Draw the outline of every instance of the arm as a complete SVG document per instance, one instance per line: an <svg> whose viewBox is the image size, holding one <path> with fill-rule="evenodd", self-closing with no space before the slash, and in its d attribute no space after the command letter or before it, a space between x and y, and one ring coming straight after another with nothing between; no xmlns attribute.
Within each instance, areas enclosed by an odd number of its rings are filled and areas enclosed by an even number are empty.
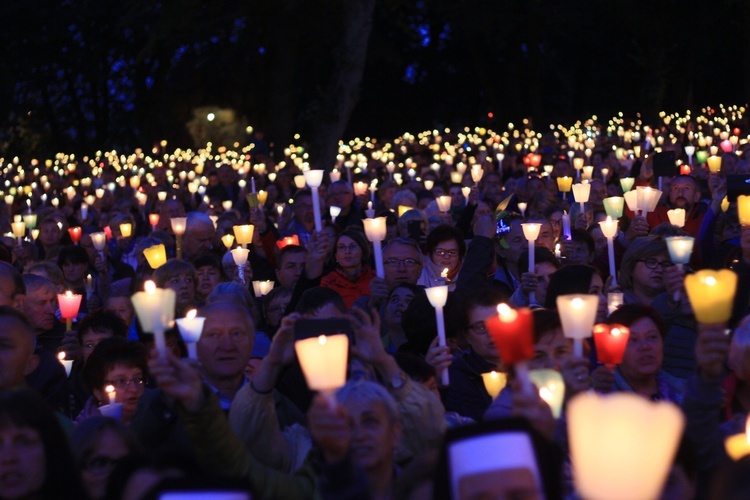
<svg viewBox="0 0 750 500"><path fill-rule="evenodd" d="M474 283L484 278L493 262L494 250L495 224L491 216L487 215L478 219L474 225L474 237L471 242L464 258L462 268L458 276L456 290L459 290L470 287Z"/></svg>

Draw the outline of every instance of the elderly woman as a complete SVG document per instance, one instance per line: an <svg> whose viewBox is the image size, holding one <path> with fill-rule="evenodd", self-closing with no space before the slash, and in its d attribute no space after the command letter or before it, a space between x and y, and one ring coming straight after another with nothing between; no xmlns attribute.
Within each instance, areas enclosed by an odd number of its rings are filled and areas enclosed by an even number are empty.
<svg viewBox="0 0 750 500"><path fill-rule="evenodd" d="M432 230L428 235L425 244L425 253L428 257L425 261L418 285L429 287L436 286L447 269L446 277L451 291L455 290L456 283L463 259L466 253L466 246L463 234L459 229L446 225L441 225Z"/></svg>
<svg viewBox="0 0 750 500"><path fill-rule="evenodd" d="M631 392L655 401L667 400L678 404L682 403L685 389L684 381L668 374L662 370L664 354L664 339L666 335L666 329L660 315L651 307L639 304L627 304L612 312L606 323L626 325L630 330L630 335L622 362L612 372L605 366L598 367L593 374L595 388L600 392Z"/></svg>
<svg viewBox="0 0 750 500"><path fill-rule="evenodd" d="M368 264L370 259L369 245L362 231L350 227L343 231L337 239L334 246L335 252L334 256L336 264L336 269L321 278L321 286L329 288L339 293L343 299L347 309L350 309L354 302L359 298L370 294L370 283L375 276L375 274Z"/></svg>
<svg viewBox="0 0 750 500"><path fill-rule="evenodd" d="M619 273L619 281L624 293L624 304L637 304L652 305L655 298L665 291L664 275L667 268L672 266L665 241L661 236L652 236L637 238L628 248L623 256Z"/></svg>
<svg viewBox="0 0 750 500"><path fill-rule="evenodd" d="M196 276L194 266L188 262L176 259L171 259L153 272L153 279L157 286L161 288L169 288L175 291L176 297L176 307L175 318L183 317L187 311L195 307L195 291Z"/></svg>

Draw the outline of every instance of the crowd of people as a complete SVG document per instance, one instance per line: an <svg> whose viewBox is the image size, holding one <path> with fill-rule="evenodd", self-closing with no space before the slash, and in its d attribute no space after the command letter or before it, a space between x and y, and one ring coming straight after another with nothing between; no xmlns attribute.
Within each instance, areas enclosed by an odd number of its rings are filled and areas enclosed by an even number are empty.
<svg viewBox="0 0 750 500"><path fill-rule="evenodd" d="M749 461L731 462L723 448L726 436L744 431L750 401L750 228L739 223L735 189L726 178L750 174L749 148L738 108L722 117L663 120L656 126L586 123L563 133L514 129L499 135L485 130L408 135L385 145L347 144L315 195L304 183L304 150L291 147L283 161L245 151L165 152L156 146L153 156L108 154L83 159L62 155L45 163L15 159L4 164L0 255L0 498L157 498L168 492L239 493L254 498L578 498L567 432L566 403L582 392L632 393L651 401L667 401L680 406L687 424L663 489L662 498L747 498ZM533 310L534 353L528 368L557 370L565 383L565 404L557 417L540 393L523 390L521 378L494 343L486 322L502 303ZM350 341L346 384L331 395L310 391L294 349L303 322L320 325L343 324ZM597 323L624 325L631 333L621 364L599 364L591 338L580 355L563 332L556 298L568 294L589 294L598 297ZM149 281L175 292L175 319L194 309L205 321L192 357L176 325L166 331L166 354L156 354L153 335L141 327L131 297ZM731 320L724 324L698 324L684 285L685 277L699 269L732 269L739 278ZM499 471L462 480L449 446L469 431L473 438L517 433L527 437L530 451L516 445L495 446ZM663 192L657 207L650 212L624 210L613 245L616 276L610 276L608 242L599 223L607 218L604 199L624 195L626 178ZM696 238L689 265L673 264L664 238L681 235ZM450 288L445 308L446 341L439 338L436 314L424 289L439 285ZM233 252L236 225L254 226L247 263L238 265ZM367 217L384 217L387 229L381 252L376 252L362 225ZM79 314L68 326L59 309L58 295L69 291L82 296ZM565 177L590 185L588 201L580 203L557 180ZM506 373L509 381L498 395L491 394L482 374ZM154 270L143 251L163 244L169 259ZM697 149L721 157L721 169L715 173L694 154ZM541 225L531 256L522 223ZM672 225L667 211L683 208L685 225ZM266 294L255 293L261 280L275 284ZM172 227L177 218L185 218L184 233Z"/></svg>

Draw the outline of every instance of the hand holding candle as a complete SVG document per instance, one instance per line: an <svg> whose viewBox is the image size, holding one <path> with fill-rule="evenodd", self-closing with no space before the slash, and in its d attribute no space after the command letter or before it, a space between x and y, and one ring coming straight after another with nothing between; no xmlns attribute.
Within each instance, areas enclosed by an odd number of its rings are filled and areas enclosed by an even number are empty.
<svg viewBox="0 0 750 500"><path fill-rule="evenodd" d="M583 357L583 339L587 338L591 336L593 326L595 322L598 308L599 297L597 295L583 294L570 294L558 296L556 301L557 307L565 337L574 339L574 356L579 357Z"/></svg>
<svg viewBox="0 0 750 500"><path fill-rule="evenodd" d="M318 189L322 183L324 171L322 170L308 170L303 172L304 179L308 187L310 187L312 195L312 200L314 215L315 231L319 233L322 229L322 224Z"/></svg>
<svg viewBox="0 0 750 500"><path fill-rule="evenodd" d="M197 317L197 312L194 308L193 310L188 311L185 317L176 320L177 325L183 340L187 346L189 358L196 360L197 358L197 350L196 345L200 338L205 321L205 317Z"/></svg>
<svg viewBox="0 0 750 500"><path fill-rule="evenodd" d="M541 224L539 223L522 223L522 229L527 240L528 244L528 273L535 274L535 242L539 235ZM535 292L529 292L529 303L535 302Z"/></svg>
<svg viewBox="0 0 750 500"><path fill-rule="evenodd" d="M534 391L528 373L527 360L534 358L533 321L532 310L525 308L513 309L503 302L497 306L498 314L485 320L485 325L493 340L494 344L503 363L514 366L516 376L521 384L524 391L530 393Z"/></svg>
<svg viewBox="0 0 750 500"><path fill-rule="evenodd" d="M365 233L368 240L373 243L373 250L376 267L376 274L380 279L385 277L383 264L382 249L382 242L385 238L386 234L386 217L378 217L364 219L363 222Z"/></svg>
<svg viewBox="0 0 750 500"><path fill-rule="evenodd" d="M425 289L428 300L435 309L436 317L438 338L440 346L447 346L447 341L445 331L444 311L443 309L447 301L448 293L448 285L442 285L440 286L436 286ZM442 383L445 386L449 385L449 379L448 370L446 369L441 373Z"/></svg>

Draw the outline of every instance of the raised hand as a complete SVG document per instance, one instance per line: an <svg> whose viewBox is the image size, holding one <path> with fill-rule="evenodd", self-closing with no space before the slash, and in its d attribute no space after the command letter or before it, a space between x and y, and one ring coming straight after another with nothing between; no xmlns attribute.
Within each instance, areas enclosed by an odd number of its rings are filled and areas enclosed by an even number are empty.
<svg viewBox="0 0 750 500"><path fill-rule="evenodd" d="M725 333L726 325L722 323L718 324L702 324L698 323L698 337L696 341L696 359L698 366L699 373L702 377L713 379L718 378L723 374L724 368L724 363L728 355L730 343L730 337Z"/></svg>
<svg viewBox="0 0 750 500"><path fill-rule="evenodd" d="M190 412L196 412L204 403L201 377L195 368L186 361L177 358L168 350L165 358L156 356L149 358L148 363L150 373L166 396L176 399Z"/></svg>

